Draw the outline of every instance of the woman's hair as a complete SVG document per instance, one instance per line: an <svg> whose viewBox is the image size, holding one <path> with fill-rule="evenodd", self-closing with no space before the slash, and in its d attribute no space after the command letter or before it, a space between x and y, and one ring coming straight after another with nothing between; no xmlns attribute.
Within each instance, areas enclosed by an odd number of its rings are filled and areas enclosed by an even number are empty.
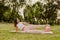
<svg viewBox="0 0 60 40"><path fill-rule="evenodd" d="M17 27L17 17L14 21L14 26Z"/></svg>

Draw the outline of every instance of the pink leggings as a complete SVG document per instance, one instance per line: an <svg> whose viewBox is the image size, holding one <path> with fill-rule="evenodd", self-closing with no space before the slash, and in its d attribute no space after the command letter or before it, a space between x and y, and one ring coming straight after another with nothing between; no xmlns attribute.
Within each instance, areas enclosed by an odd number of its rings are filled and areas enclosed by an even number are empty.
<svg viewBox="0 0 60 40"><path fill-rule="evenodd" d="M32 30L36 28L41 28L47 26L45 25L28 25L30 26L26 26L25 25L24 30Z"/></svg>

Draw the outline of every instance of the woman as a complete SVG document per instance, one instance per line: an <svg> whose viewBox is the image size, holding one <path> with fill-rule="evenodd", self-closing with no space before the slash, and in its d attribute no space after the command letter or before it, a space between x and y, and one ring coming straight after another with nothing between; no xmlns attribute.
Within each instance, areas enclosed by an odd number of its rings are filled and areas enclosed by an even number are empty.
<svg viewBox="0 0 60 40"><path fill-rule="evenodd" d="M44 31L38 30L33 30L36 28L40 28L45 26L47 25L34 25L28 24L30 25L25 25L24 23L20 22L18 18L16 19L15 19L14 23L16 30L17 33L19 28L22 32L23 31L31 33L40 33ZM49 25L49 27L50 27L50 26Z"/></svg>

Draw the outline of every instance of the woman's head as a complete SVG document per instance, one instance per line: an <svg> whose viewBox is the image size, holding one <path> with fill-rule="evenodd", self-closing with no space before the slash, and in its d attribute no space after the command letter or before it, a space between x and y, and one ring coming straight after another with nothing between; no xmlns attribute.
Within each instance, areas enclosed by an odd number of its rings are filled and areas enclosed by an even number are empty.
<svg viewBox="0 0 60 40"><path fill-rule="evenodd" d="M17 17L14 21L14 26L16 27L19 22L20 22L18 18Z"/></svg>

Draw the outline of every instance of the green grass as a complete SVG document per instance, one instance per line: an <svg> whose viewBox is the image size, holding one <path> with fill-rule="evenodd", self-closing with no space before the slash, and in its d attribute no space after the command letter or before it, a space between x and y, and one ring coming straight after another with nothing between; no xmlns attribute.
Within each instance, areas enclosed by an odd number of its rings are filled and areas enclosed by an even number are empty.
<svg viewBox="0 0 60 40"><path fill-rule="evenodd" d="M0 23L0 40L60 40L60 25L57 25L51 26L51 31L53 31L53 34L30 34L18 33L10 33L9 31L14 29L14 25L10 23Z"/></svg>

